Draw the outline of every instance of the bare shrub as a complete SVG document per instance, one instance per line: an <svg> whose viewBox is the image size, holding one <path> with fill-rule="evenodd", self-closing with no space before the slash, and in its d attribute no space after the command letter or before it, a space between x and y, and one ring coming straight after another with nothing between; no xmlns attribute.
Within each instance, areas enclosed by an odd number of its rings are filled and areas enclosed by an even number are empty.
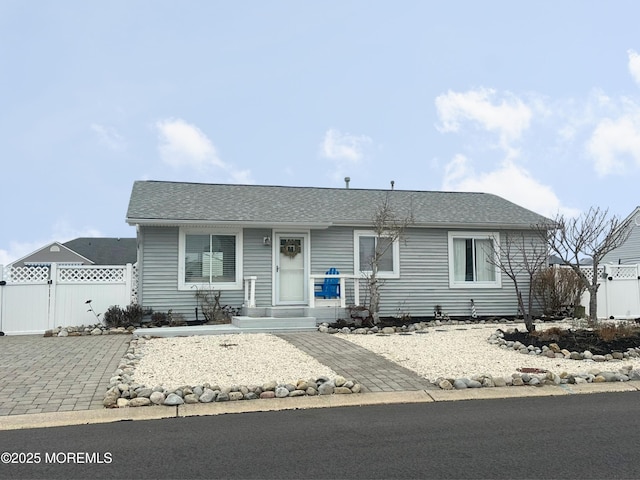
<svg viewBox="0 0 640 480"><path fill-rule="evenodd" d="M199 310L203 315L207 323L212 324L226 324L231 323L233 316L238 314L238 309L227 305L221 305L220 299L222 292L209 288L196 288L195 296L197 300Z"/></svg>
<svg viewBox="0 0 640 480"><path fill-rule="evenodd" d="M548 267L537 271L533 278L533 288L535 297L540 305L544 314L550 316L557 316L569 313L573 314L574 307L580 304L580 299L586 288L582 280L573 269L567 268L558 268Z"/></svg>
<svg viewBox="0 0 640 480"><path fill-rule="evenodd" d="M183 326L187 325L186 319L183 314L179 313L175 313L174 314L172 310L169 310L167 315L168 323L169 321L169 326L174 327L179 326Z"/></svg>
<svg viewBox="0 0 640 480"><path fill-rule="evenodd" d="M529 332L531 333L529 334L536 337L540 340L546 342L558 342L559 340L567 335L567 331L559 327L551 327L545 330Z"/></svg>
<svg viewBox="0 0 640 480"><path fill-rule="evenodd" d="M155 326L159 326L168 325L168 323L167 314L163 312L157 311L152 313L151 318L151 324Z"/></svg>
<svg viewBox="0 0 640 480"><path fill-rule="evenodd" d="M594 330L600 339L607 342L622 338L634 337L640 332L639 328L629 323L616 324L610 323L600 323Z"/></svg>

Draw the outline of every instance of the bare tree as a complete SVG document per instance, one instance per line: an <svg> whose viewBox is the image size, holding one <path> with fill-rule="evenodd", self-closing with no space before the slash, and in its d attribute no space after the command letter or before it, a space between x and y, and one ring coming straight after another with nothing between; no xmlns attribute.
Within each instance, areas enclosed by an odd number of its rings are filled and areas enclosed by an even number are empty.
<svg viewBox="0 0 640 480"><path fill-rule="evenodd" d="M401 217L393 210L388 193L381 204L377 206L376 210L372 219L373 226L373 230L375 234L375 243L372 255L369 259L371 269L367 276L367 284L369 291L369 308L374 324L379 324L379 317L382 280L379 276L379 270L381 261L384 255L393 247L394 243L399 241L403 236L407 227L413 223L414 220L412 208L405 217Z"/></svg>
<svg viewBox="0 0 640 480"><path fill-rule="evenodd" d="M598 266L605 255L622 245L629 237L631 230L630 226L631 218L624 221L615 216L610 216L607 209L602 210L598 207L591 207L587 212L575 218L567 218L559 214L554 220L556 226L555 230L550 231L547 238L550 251L559 257L563 263L571 267L581 280L590 295L589 308L589 320L593 325L597 320ZM590 278L580 267L580 259L588 256L592 261L593 270Z"/></svg>
<svg viewBox="0 0 640 480"><path fill-rule="evenodd" d="M524 322L528 332L532 332L536 329L533 320L534 298L534 278L539 270L548 263L548 250L544 239L534 234L527 237L523 232L504 233L501 242L493 238L493 250L492 255L488 255L489 263L493 264L513 282L515 289L519 310L522 314ZM527 289L525 302L523 288ZM525 282L527 287L522 287Z"/></svg>

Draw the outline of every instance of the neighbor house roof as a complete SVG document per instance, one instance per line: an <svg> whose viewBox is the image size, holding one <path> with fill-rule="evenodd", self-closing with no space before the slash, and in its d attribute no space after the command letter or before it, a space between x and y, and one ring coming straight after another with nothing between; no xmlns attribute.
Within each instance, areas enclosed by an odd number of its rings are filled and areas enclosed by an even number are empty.
<svg viewBox="0 0 640 480"><path fill-rule="evenodd" d="M12 266L36 265L49 265L53 263L75 265L124 265L128 263L137 263L137 238L105 238L85 237L75 239L64 243L53 242L11 263Z"/></svg>
<svg viewBox="0 0 640 480"><path fill-rule="evenodd" d="M412 212L414 226L461 227L528 228L533 224L550 223L549 219L495 195L482 193L334 188L209 184L159 181L136 181L133 186L127 214L127 223L134 225L235 224L268 226L300 224L319 227L334 225L371 225L376 208L387 199L399 218L405 217Z"/></svg>
<svg viewBox="0 0 640 480"><path fill-rule="evenodd" d="M128 263L136 263L137 259L137 238L114 238L92 237L82 237L63 243L66 247L91 260L97 265L124 265Z"/></svg>

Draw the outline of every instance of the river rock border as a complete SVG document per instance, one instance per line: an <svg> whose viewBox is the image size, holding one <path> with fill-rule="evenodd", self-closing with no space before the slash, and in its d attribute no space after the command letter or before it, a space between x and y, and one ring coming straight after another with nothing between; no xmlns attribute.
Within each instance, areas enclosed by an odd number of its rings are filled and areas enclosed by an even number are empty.
<svg viewBox="0 0 640 480"><path fill-rule="evenodd" d="M497 324L515 324L521 322L504 318L497 319L488 320L484 319L476 320L470 320L438 319L426 322L418 322L407 324L401 326L369 327L345 326L340 328L332 327L328 322L321 323L318 327L318 332L333 334L337 333L354 334L383 334L406 333L421 331L433 327L459 325L474 325Z"/></svg>
<svg viewBox="0 0 640 480"><path fill-rule="evenodd" d="M146 335L142 337L134 336L118 368L109 382L109 387L102 402L105 408L136 407L158 405L174 406L184 404L206 403L217 402L306 396L361 393L362 386L354 380L350 380L340 376L330 378L323 376L306 380L298 380L284 384L269 380L261 385L241 385L223 386L206 384L191 386L184 386L171 390L159 385L152 387L138 384L133 381L133 374L142 357L141 346L152 337Z"/></svg>
<svg viewBox="0 0 640 480"><path fill-rule="evenodd" d="M444 390L491 387L524 386L536 386L590 383L613 382L622 382L632 380L640 380L640 370L634 370L630 364L617 369L601 369L594 366L585 372L572 374L565 372L558 374L544 370L540 370L514 373L511 377L494 377L490 375L482 374L470 377L454 378L439 377L434 381L435 385ZM541 355L551 358L559 358L595 362L619 362L629 358L640 358L640 347L630 348L625 352L617 352L605 355L594 355L590 352L571 352L559 348L555 343L539 348L530 345L526 346L519 342L504 340L504 332L498 328L488 339L489 343L505 349L512 349L522 354L533 355ZM502 324L521 323L503 318L488 321L456 320L437 320L394 327L349 327L335 328L326 323L321 324L318 328L320 332L332 334L338 333L353 334L372 334L383 335L423 333L427 328L448 325ZM579 320L567 318L566 322L574 322Z"/></svg>
<svg viewBox="0 0 640 480"><path fill-rule="evenodd" d="M44 337L57 337L80 336L89 336L123 334L131 334L136 327L132 327L124 328L126 327L109 328L100 323L92 325L70 326L65 327L59 326L53 329L44 331Z"/></svg>

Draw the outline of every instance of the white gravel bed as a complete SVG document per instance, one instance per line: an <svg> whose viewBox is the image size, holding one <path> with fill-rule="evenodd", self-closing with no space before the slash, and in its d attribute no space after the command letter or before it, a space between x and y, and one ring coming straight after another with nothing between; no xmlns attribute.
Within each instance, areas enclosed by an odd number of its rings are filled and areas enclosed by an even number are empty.
<svg viewBox="0 0 640 480"><path fill-rule="evenodd" d="M548 370L557 374L564 372L574 374L586 372L593 367L602 370L617 370L623 365L633 365L635 369L640 368L640 359L627 359L617 362L595 363L591 361L550 358L539 355L525 355L512 350L507 350L488 343L488 337L498 328L505 330L516 327L521 331L525 330L524 325L508 325L493 324L487 325L445 326L434 328L427 328L425 334L412 334L408 335L392 334L388 336L335 333L341 338L363 347L405 367L433 382L438 378L460 378L483 374L495 377L509 377L519 369L528 367ZM545 329L552 325L544 325Z"/></svg>
<svg viewBox="0 0 640 480"><path fill-rule="evenodd" d="M280 338L267 334L247 334L211 335L185 337L155 338L147 340L143 348L143 355L133 375L133 381L151 388L158 385L171 389L187 385L202 385L206 383L222 387L234 385L260 385L269 381L288 383L323 376L332 378L337 375L334 371Z"/></svg>

